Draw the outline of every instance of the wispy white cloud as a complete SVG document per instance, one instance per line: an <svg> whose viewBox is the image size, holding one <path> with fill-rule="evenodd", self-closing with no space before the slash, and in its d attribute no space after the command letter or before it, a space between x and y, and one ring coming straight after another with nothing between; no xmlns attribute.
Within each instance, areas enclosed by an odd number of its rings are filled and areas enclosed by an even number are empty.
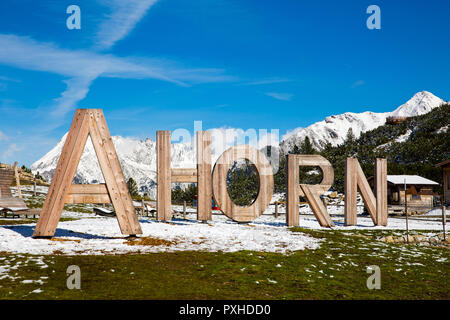
<svg viewBox="0 0 450 320"><path fill-rule="evenodd" d="M0 46L4 47L0 52L0 62L8 65L30 70L49 72L69 77L90 78L96 78L100 76L108 77L131 78L152 78L182 84L182 82L172 78L170 74L185 73L185 79L189 79L190 74L195 81L197 73L196 71L189 73L190 70L183 70L171 69L170 63L166 63L162 60L154 59L123 58L108 54L101 54L84 50L74 50L62 49L51 43L43 42L38 42L28 37L0 34Z"/></svg>
<svg viewBox="0 0 450 320"><path fill-rule="evenodd" d="M60 97L54 99L54 104L58 107L53 110L52 115L57 117L62 116L71 111L78 101L80 101L84 99L89 91L90 86L95 77L76 77L63 81L66 83L67 87L66 91L63 92Z"/></svg>
<svg viewBox="0 0 450 320"><path fill-rule="evenodd" d="M293 97L295 95L288 93L283 93L271 92L267 92L266 95L278 100L286 101L290 101Z"/></svg>
<svg viewBox="0 0 450 320"><path fill-rule="evenodd" d="M241 85L246 85L251 86L262 85L271 84L288 82L292 81L292 80L285 78L281 78L275 77L273 78L269 78L258 80L247 82L242 83Z"/></svg>
<svg viewBox="0 0 450 320"><path fill-rule="evenodd" d="M362 80L359 80L355 82L351 85L351 88L355 88L363 85L366 83Z"/></svg>
<svg viewBox="0 0 450 320"><path fill-rule="evenodd" d="M0 34L0 57L0 63L24 69L31 70L49 72L68 77L66 81L67 88L60 96L54 100L53 109L53 115L63 115L73 109L77 102L81 100L87 95L91 84L97 77L110 77L134 79L155 79L166 81L185 86L191 84L234 80L229 76L225 75L223 70L219 69L198 68L192 69L183 67L176 63L167 60L132 57L119 57L109 54L104 54L83 50L74 50L62 49L51 43L38 42L28 37Z"/></svg>
<svg viewBox="0 0 450 320"><path fill-rule="evenodd" d="M100 24L99 29L95 36L94 42L95 40L94 48L100 50L105 50L111 48L118 41L127 36L130 32L143 17L146 13L158 0L114 0L112 1L99 1L110 7L111 11L109 14L105 15L106 19Z"/></svg>
<svg viewBox="0 0 450 320"><path fill-rule="evenodd" d="M3 76L0 75L0 81L11 82L15 82L17 83L22 81L15 79L9 77Z"/></svg>
<svg viewBox="0 0 450 320"><path fill-rule="evenodd" d="M2 154L2 158L7 159L8 159L18 151L22 150L21 149L16 143L10 143L8 147Z"/></svg>
<svg viewBox="0 0 450 320"><path fill-rule="evenodd" d="M16 83L21 81L4 76L0 76L0 91L5 91L8 87L8 82L14 82Z"/></svg>
<svg viewBox="0 0 450 320"><path fill-rule="evenodd" d="M5 141L9 140L9 137L1 131L0 132L0 141Z"/></svg>

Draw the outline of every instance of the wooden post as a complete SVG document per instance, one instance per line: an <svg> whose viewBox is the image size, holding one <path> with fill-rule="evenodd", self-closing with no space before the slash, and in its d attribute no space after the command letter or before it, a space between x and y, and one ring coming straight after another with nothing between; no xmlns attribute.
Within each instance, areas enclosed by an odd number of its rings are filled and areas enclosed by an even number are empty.
<svg viewBox="0 0 450 320"><path fill-rule="evenodd" d="M409 234L408 217L407 199L407 192L406 183L406 179L404 180L404 184L405 202L405 206L406 222L406 226L407 242L409 245Z"/></svg>
<svg viewBox="0 0 450 320"><path fill-rule="evenodd" d="M164 221L172 220L171 197L171 135L170 131L157 131L157 141L156 145L157 151L157 220Z"/></svg>
<svg viewBox="0 0 450 320"><path fill-rule="evenodd" d="M186 220L186 201L183 201L183 219Z"/></svg>
<svg viewBox="0 0 450 320"><path fill-rule="evenodd" d="M357 191L356 164L354 158L347 158L345 165L345 179L344 192L345 196L344 201L344 226L351 226L356 225L357 221Z"/></svg>
<svg viewBox="0 0 450 320"><path fill-rule="evenodd" d="M115 209L120 228L123 234L134 235L142 233L120 164L105 118L101 109L77 109L63 148L40 216L32 237L50 237L54 235L59 220L65 203L69 201L73 203L112 203ZM87 140L90 135L106 185L71 185Z"/></svg>
<svg viewBox="0 0 450 320"><path fill-rule="evenodd" d="M15 162L14 165L14 172L16 180L16 184L18 192L18 197L21 198L22 198L21 188L20 181L20 176L18 171L17 162Z"/></svg>
<svg viewBox="0 0 450 320"><path fill-rule="evenodd" d="M445 198L445 193L444 193L441 199L442 199L441 203L442 207L442 214L443 232L444 241L446 241L446 209L444 200Z"/></svg>
<svg viewBox="0 0 450 320"><path fill-rule="evenodd" d="M299 190L298 186L299 180L299 167L296 159L294 155L287 155L286 168L287 185L286 208L286 226L299 226L299 219L300 221L299 212Z"/></svg>
<svg viewBox="0 0 450 320"><path fill-rule="evenodd" d="M387 226L388 218L387 190L387 160L385 159L377 158L375 166L375 180L374 182L376 198L376 217L377 225Z"/></svg>
<svg viewBox="0 0 450 320"><path fill-rule="evenodd" d="M278 201L276 201L275 204L275 218L278 218L279 213L278 212Z"/></svg>
<svg viewBox="0 0 450 320"><path fill-rule="evenodd" d="M211 144L212 143L211 132L207 131L197 131L196 134L197 156L197 189L198 193L197 206L197 219L204 222L208 220L212 220L212 178L211 171L212 167Z"/></svg>

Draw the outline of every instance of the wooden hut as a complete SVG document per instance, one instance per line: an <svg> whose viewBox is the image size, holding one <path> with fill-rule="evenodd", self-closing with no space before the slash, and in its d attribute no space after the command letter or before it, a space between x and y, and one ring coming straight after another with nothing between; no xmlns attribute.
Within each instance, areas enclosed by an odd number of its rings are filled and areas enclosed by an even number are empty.
<svg viewBox="0 0 450 320"><path fill-rule="evenodd" d="M403 122L407 119L407 117L397 116L391 116L386 118L386 124L392 124L394 125L399 124Z"/></svg>
<svg viewBox="0 0 450 320"><path fill-rule="evenodd" d="M450 205L450 158L440 163L436 164L436 167L438 167L442 168L443 176L443 187L444 197L443 201L447 206Z"/></svg>
<svg viewBox="0 0 450 320"><path fill-rule="evenodd" d="M408 208L408 212L424 213L432 209L434 205L434 198L433 187L440 185L436 182L417 175L387 175L387 189L389 213L403 213L405 206L405 181L406 183L406 196ZM373 177L368 179L371 186L373 187Z"/></svg>

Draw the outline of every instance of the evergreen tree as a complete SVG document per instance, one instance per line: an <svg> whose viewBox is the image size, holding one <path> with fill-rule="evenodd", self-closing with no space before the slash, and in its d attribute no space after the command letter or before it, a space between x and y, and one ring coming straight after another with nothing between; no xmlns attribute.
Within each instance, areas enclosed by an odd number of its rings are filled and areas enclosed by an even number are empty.
<svg viewBox="0 0 450 320"><path fill-rule="evenodd" d="M316 154L317 152L312 145L308 136L306 136L300 147L300 153L303 154Z"/></svg>
<svg viewBox="0 0 450 320"><path fill-rule="evenodd" d="M189 184L187 187L183 188L180 186L175 187L171 192L172 196L172 202L176 204L183 204L184 200L188 204L193 204L194 197L197 195L197 186L194 184Z"/></svg>
<svg viewBox="0 0 450 320"><path fill-rule="evenodd" d="M138 188L137 184L134 179L130 177L127 182L127 186L131 196L134 197L139 196Z"/></svg>
<svg viewBox="0 0 450 320"><path fill-rule="evenodd" d="M230 197L236 205L245 206L251 205L256 198L258 194L259 190L259 177L256 169L247 159L244 164L229 171L227 178L227 190Z"/></svg>
<svg viewBox="0 0 450 320"><path fill-rule="evenodd" d="M351 146L355 144L356 139L354 134L352 128L349 128L347 133L346 135L345 144L349 145Z"/></svg>
<svg viewBox="0 0 450 320"><path fill-rule="evenodd" d="M39 171L38 171L35 176L35 179L38 179L44 181L46 180L40 175Z"/></svg>

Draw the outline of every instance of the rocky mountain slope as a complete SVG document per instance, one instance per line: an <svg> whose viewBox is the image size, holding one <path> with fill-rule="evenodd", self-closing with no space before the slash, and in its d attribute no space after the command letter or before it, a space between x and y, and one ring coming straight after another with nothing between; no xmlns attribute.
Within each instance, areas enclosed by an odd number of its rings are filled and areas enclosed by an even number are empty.
<svg viewBox="0 0 450 320"><path fill-rule="evenodd" d="M444 103L443 100L426 91L422 91L417 93L407 102L391 112L381 113L376 113L368 111L361 113L356 113L348 112L343 114L330 116L305 128L299 128L292 131L293 133L285 138L280 144L282 150L285 154L292 150L295 145L299 145L307 135L313 145L317 150L322 150L326 143L330 142L333 147L342 144L346 137L347 132L351 128L356 139L364 132L372 130L380 126L385 124L387 117L410 117L425 114Z"/></svg>

